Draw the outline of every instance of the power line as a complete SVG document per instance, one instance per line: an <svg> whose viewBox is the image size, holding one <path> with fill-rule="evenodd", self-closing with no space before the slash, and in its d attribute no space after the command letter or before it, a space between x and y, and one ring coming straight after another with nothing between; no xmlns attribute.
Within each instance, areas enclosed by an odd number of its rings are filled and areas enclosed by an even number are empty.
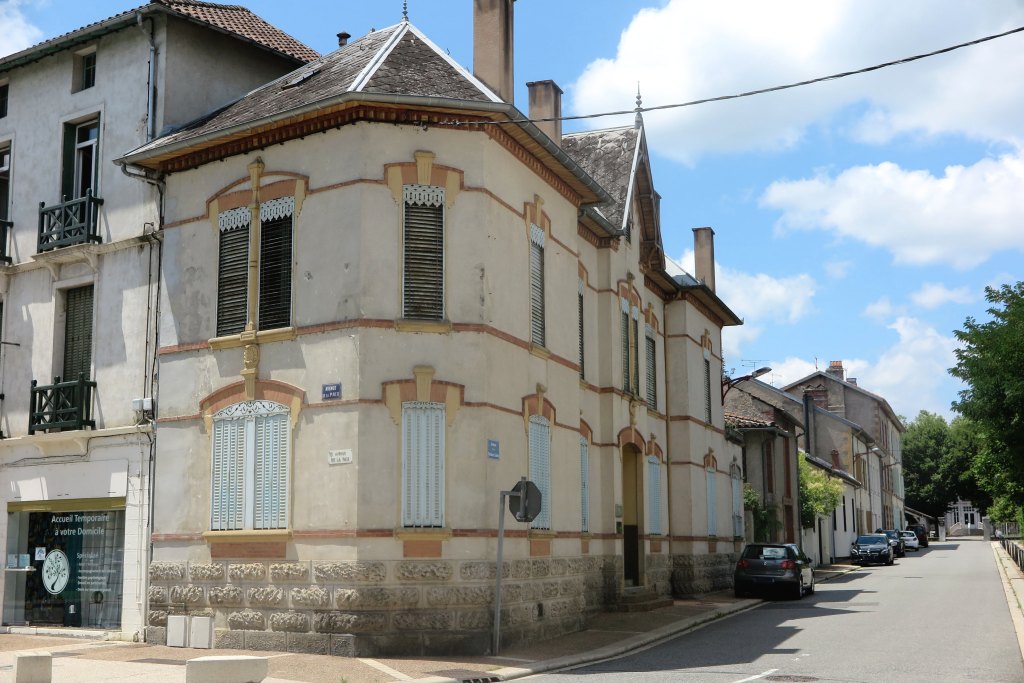
<svg viewBox="0 0 1024 683"><path fill-rule="evenodd" d="M444 125L500 125L528 122L536 123L543 122L579 120L624 115L692 106L747 97L800 87L866 73L893 66L900 65L947 53L1022 32L1024 32L1024 26L933 51L850 71L843 72L793 83L739 93L670 104L645 107L639 106L633 109L581 115L532 119L472 121L460 121L448 122Z"/></svg>

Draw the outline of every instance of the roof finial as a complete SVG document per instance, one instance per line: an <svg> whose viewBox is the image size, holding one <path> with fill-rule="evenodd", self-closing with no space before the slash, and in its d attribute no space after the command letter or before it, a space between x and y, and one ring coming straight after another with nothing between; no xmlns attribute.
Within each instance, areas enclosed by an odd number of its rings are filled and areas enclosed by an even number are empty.
<svg viewBox="0 0 1024 683"><path fill-rule="evenodd" d="M635 113L635 121L634 125L637 130L641 129L643 125L642 112L642 100L639 81L638 80Z"/></svg>
<svg viewBox="0 0 1024 683"><path fill-rule="evenodd" d="M402 13L403 17L403 22L408 22L408 17L407 0L403 0L403 9Z"/></svg>

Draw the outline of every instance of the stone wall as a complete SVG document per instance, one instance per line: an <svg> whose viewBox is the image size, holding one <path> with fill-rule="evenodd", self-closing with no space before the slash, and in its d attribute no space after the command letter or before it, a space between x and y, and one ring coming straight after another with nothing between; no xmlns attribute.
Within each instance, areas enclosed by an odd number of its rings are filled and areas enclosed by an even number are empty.
<svg viewBox="0 0 1024 683"><path fill-rule="evenodd" d="M495 574L493 561L415 560L334 562L316 561L288 562L229 561L206 563L160 562L151 563L147 642L165 643L167 614L205 615L214 617L216 647L303 652L347 656L482 654L490 652ZM584 628L587 617L601 610L617 592L614 582L622 558L587 556L582 557L513 559L502 564L502 645L548 638Z"/></svg>
<svg viewBox="0 0 1024 683"><path fill-rule="evenodd" d="M687 595L700 594L731 588L733 584L734 567L739 558L739 553L684 555L672 556L671 586L673 595L679 597Z"/></svg>

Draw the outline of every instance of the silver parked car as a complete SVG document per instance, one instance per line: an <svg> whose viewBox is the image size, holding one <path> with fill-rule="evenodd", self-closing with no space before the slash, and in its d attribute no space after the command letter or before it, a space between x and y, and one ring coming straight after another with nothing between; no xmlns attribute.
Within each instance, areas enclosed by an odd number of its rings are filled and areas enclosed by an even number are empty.
<svg viewBox="0 0 1024 683"><path fill-rule="evenodd" d="M907 550L919 550L920 546L920 543L916 533L911 530L903 530L899 532Z"/></svg>
<svg viewBox="0 0 1024 683"><path fill-rule="evenodd" d="M736 597L742 597L751 592L762 589L776 590L781 589L787 595L795 599L799 599L814 592L814 579L811 561L796 544L782 544L757 543L747 545L744 549L734 571L734 588Z"/></svg>

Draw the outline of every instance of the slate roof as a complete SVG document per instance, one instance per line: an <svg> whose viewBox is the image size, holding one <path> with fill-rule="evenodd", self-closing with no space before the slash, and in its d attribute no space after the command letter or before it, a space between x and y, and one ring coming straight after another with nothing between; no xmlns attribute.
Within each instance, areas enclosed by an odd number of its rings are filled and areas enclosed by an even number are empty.
<svg viewBox="0 0 1024 683"><path fill-rule="evenodd" d="M742 415L727 411L724 412L725 423L740 429L751 428L770 428L774 426L773 423L763 419Z"/></svg>
<svg viewBox="0 0 1024 683"><path fill-rule="evenodd" d="M154 0L148 3L50 39L0 59L0 71L26 64L74 45L90 41L101 35L127 27L134 23L136 14L162 12L219 30L300 62L309 62L320 57L317 52L264 20L243 6L237 5L225 5L197 0Z"/></svg>
<svg viewBox="0 0 1024 683"><path fill-rule="evenodd" d="M791 383L784 388L788 391L793 390L817 377L819 377L836 382L846 388L851 389L867 396L879 402L897 425L901 432L906 431L906 429L899 417L885 398L880 395L870 391L859 385L851 383L827 372L822 370L816 370L816 371L802 378Z"/></svg>
<svg viewBox="0 0 1024 683"><path fill-rule="evenodd" d="M568 134L562 137L562 149L612 196L615 202L601 206L601 211L608 220L619 229L623 229L628 215L627 204L634 178L641 131L633 126Z"/></svg>
<svg viewBox="0 0 1024 683"><path fill-rule="evenodd" d="M255 90L205 117L192 122L130 153L147 153L165 146L184 142L294 110L352 92L406 95L486 102L501 102L500 98L445 53L409 22L402 23L370 33L329 54Z"/></svg>

